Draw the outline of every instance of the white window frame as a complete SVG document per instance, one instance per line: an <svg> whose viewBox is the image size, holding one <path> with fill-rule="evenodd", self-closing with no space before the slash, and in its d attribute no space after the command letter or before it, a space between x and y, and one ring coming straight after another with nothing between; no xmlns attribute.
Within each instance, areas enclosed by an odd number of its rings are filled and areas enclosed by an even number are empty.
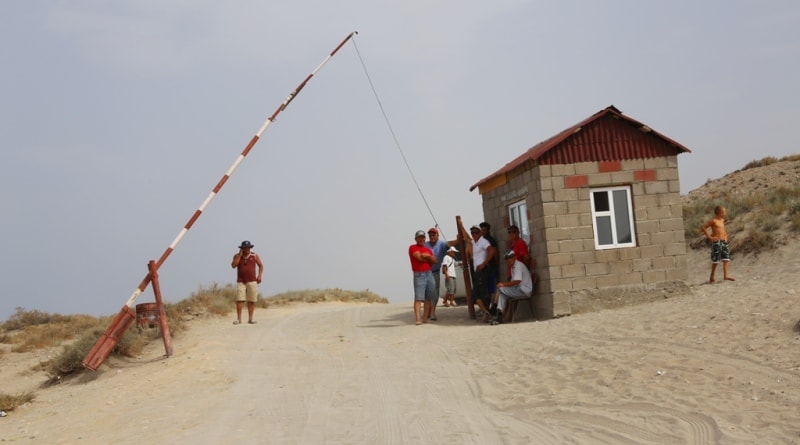
<svg viewBox="0 0 800 445"><path fill-rule="evenodd" d="M590 196L595 247L599 250L617 248L636 247L636 237L631 192L630 186L616 186L590 189Z"/></svg>
<svg viewBox="0 0 800 445"><path fill-rule="evenodd" d="M525 199L517 202L513 203L508 206L508 211L510 224L518 226L520 230L520 237L530 246L530 230L527 213L527 204Z"/></svg>

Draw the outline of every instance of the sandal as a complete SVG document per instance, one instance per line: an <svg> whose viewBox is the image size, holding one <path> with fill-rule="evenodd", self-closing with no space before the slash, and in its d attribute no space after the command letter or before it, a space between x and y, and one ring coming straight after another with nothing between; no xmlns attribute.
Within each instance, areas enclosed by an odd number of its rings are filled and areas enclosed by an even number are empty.
<svg viewBox="0 0 800 445"><path fill-rule="evenodd" d="M232 322L234 323L232 324L236 325L241 324L241 321L240 320L236 320Z"/></svg>
<svg viewBox="0 0 800 445"><path fill-rule="evenodd" d="M248 321L248 324L256 324L256 322L257 321L252 320Z"/></svg>

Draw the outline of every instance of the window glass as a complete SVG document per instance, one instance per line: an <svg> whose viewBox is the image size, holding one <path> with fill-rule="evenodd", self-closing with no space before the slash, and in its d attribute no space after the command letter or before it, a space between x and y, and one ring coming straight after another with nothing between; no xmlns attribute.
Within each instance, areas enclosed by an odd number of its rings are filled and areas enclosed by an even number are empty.
<svg viewBox="0 0 800 445"><path fill-rule="evenodd" d="M524 241L530 245L530 230L527 215L527 206L525 200L511 204L509 207L509 220L511 225L517 225L520 230L520 236Z"/></svg>
<svg viewBox="0 0 800 445"><path fill-rule="evenodd" d="M596 248L603 249L635 246L635 236L630 187L612 187L592 189L590 194L595 242Z"/></svg>

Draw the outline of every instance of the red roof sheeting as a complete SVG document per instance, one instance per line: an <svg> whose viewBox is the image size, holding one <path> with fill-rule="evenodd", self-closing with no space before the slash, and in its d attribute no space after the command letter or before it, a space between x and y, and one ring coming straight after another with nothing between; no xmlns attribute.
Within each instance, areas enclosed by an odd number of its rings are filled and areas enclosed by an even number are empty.
<svg viewBox="0 0 800 445"><path fill-rule="evenodd" d="M470 191L495 178L519 167L528 161L533 161L540 165L565 164L594 161L609 161L669 156L690 151L689 149L643 124L624 115L612 105L604 109L581 122L535 145L500 169L470 187Z"/></svg>

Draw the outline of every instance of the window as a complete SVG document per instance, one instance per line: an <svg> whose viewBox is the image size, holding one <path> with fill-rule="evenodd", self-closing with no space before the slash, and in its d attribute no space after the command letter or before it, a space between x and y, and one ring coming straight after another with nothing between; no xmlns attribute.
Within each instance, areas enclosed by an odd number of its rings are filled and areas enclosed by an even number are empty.
<svg viewBox="0 0 800 445"><path fill-rule="evenodd" d="M603 249L627 247L632 247L636 245L634 229L631 195L629 187L609 187L592 189L590 194L592 211L595 245L597 249Z"/></svg>
<svg viewBox="0 0 800 445"><path fill-rule="evenodd" d="M509 218L510 224L518 226L520 230L520 236L524 241L530 245L530 230L527 215L527 208L526 201L524 200L511 204L509 207Z"/></svg>

